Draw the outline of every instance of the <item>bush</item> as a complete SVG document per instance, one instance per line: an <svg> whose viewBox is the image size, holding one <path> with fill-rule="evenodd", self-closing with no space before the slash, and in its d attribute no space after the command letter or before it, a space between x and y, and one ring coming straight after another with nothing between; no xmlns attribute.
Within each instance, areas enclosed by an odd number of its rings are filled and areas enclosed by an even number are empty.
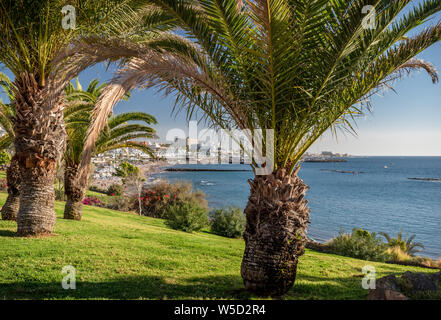
<svg viewBox="0 0 441 320"><path fill-rule="evenodd" d="M339 235L327 242L330 252L336 254L361 259L373 261L379 261L383 262L389 260L390 257L386 251L387 247L376 234L362 229L354 229L352 234L345 234L341 230Z"/></svg>
<svg viewBox="0 0 441 320"><path fill-rule="evenodd" d="M241 208L235 207L230 207L226 208L218 209L213 210L210 214L211 222L211 228L213 233L223 236L233 238L238 238L242 236L245 230L246 220L245 216Z"/></svg>
<svg viewBox="0 0 441 320"><path fill-rule="evenodd" d="M11 160L11 156L6 151L2 150L0 152L0 167L4 168L5 167L9 164Z"/></svg>
<svg viewBox="0 0 441 320"><path fill-rule="evenodd" d="M106 197L100 198L92 196L84 198L82 202L84 205L88 205L100 207L115 210L124 212L128 212L136 209L132 201L129 197L122 195L123 196L118 196Z"/></svg>
<svg viewBox="0 0 441 320"><path fill-rule="evenodd" d="M124 192L123 186L118 184L113 184L108 187L106 194L110 196L119 196L123 195L123 190Z"/></svg>
<svg viewBox="0 0 441 320"><path fill-rule="evenodd" d="M412 259L412 257L405 251L399 246L394 246L396 247L391 247L387 248L386 253L390 256L390 260L393 262L402 262L411 261Z"/></svg>
<svg viewBox="0 0 441 320"><path fill-rule="evenodd" d="M95 192L105 194L107 194L107 190L106 190L94 185L93 185L89 187L89 190Z"/></svg>
<svg viewBox="0 0 441 320"><path fill-rule="evenodd" d="M83 199L82 202L85 205L99 206L101 203L101 202L98 198L94 197L87 197Z"/></svg>
<svg viewBox="0 0 441 320"><path fill-rule="evenodd" d="M205 194L199 190L193 191L192 183L186 182L171 183L161 182L146 189L141 193L142 209L142 214L147 216L159 218L165 218L171 206L180 203L191 202L196 204L203 208L207 208L207 202L205 198ZM137 200L133 202L137 204Z"/></svg>
<svg viewBox="0 0 441 320"><path fill-rule="evenodd" d="M121 196L114 196L107 198L102 202L100 206L103 207L110 209L115 210L126 212L132 211L132 210L136 209L136 205L134 205L132 200L128 197L123 195Z"/></svg>
<svg viewBox="0 0 441 320"><path fill-rule="evenodd" d="M127 161L122 161L124 162L121 162L119 167L117 168L116 169L116 173L115 171L114 176L120 177L124 179L132 175L138 176L141 172L140 168L135 165L132 164Z"/></svg>
<svg viewBox="0 0 441 320"><path fill-rule="evenodd" d="M7 179L3 178L1 179L0 180L0 191L5 192L7 192L8 187L7 186Z"/></svg>
<svg viewBox="0 0 441 320"><path fill-rule="evenodd" d="M167 213L166 225L174 229L181 230L188 232L197 231L201 229L209 224L206 208L202 207L194 202L185 202L183 203L178 203L171 206L170 207Z"/></svg>

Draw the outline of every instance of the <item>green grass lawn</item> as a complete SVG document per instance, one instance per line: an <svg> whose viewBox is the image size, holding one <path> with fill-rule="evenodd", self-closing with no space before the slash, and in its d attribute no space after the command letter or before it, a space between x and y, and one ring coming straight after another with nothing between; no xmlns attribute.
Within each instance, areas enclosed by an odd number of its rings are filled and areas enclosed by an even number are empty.
<svg viewBox="0 0 441 320"><path fill-rule="evenodd" d="M240 274L240 265L245 243L240 239L230 239L203 232L190 234L170 229L165 226L163 220L137 216L133 214L86 206L83 211L84 216L81 222L62 220L63 202L56 202L57 219L54 236L43 238L14 238L16 227L14 222L0 221L0 298L7 299L177 299L223 299L250 298L243 290ZM430 270L371 262L315 252L307 250L299 264L297 281L285 298L290 299L366 299L367 291L361 288L362 266L375 265L378 278L391 273L401 273L407 270L430 272ZM63 290L61 286L63 275L61 271L66 264L76 267L77 290ZM0 193L0 204L4 203L6 195Z"/></svg>

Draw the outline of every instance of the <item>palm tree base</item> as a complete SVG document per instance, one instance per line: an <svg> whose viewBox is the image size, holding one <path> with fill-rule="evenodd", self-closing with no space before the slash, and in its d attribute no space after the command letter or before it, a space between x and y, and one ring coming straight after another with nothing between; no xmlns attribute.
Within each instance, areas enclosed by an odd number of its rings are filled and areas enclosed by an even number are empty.
<svg viewBox="0 0 441 320"><path fill-rule="evenodd" d="M39 166L33 163L30 157L26 158L22 157L28 161L20 161L21 166L22 178L20 190L20 202L17 217L17 236L34 236L47 235L52 233L56 221L56 217L54 209L55 199L55 193L54 184L56 163L53 159L46 162L40 162Z"/></svg>
<svg viewBox="0 0 441 320"><path fill-rule="evenodd" d="M2 220L8 220L15 221L17 217L17 214L19 210L20 199L19 195L15 195L11 193L9 193L6 201L1 210Z"/></svg>
<svg viewBox="0 0 441 320"><path fill-rule="evenodd" d="M51 234L53 230L56 221L56 217L54 209L55 197L53 183L53 179L51 179L51 183L44 184L32 183L27 184L23 178L23 181L20 198L20 208L17 217L17 236L39 236Z"/></svg>
<svg viewBox="0 0 441 320"><path fill-rule="evenodd" d="M70 165L66 163L65 170L64 182L65 186L65 194L67 198L64 213L64 219L67 219L80 221L82 217L82 201L84 194L84 189L81 184L77 180L78 168L78 164Z"/></svg>
<svg viewBox="0 0 441 320"><path fill-rule="evenodd" d="M246 245L241 268L241 273L246 290L250 291L260 296L280 296L284 294L292 287L295 282L298 258L304 253L304 247L306 243L306 233L310 210L307 205L307 201L304 197L308 187L301 179L297 177L297 172L290 175L286 169L279 169L275 173L265 176L257 176L250 182L251 188L249 200L245 210L247 224L244 236Z"/></svg>
<svg viewBox="0 0 441 320"><path fill-rule="evenodd" d="M79 201L75 201L71 199L68 198L65 205L64 215L64 219L68 219L73 220L80 221L82 217L82 207L83 205L81 200Z"/></svg>

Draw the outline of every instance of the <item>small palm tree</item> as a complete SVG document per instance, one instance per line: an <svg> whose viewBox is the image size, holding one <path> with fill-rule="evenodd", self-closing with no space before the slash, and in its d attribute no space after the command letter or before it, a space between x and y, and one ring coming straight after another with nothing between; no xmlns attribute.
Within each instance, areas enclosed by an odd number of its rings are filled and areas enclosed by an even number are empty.
<svg viewBox="0 0 441 320"><path fill-rule="evenodd" d="M336 132L337 128L353 131L352 121L371 107L369 98L378 92L390 87L393 81L399 79L414 70L425 69L436 83L439 77L433 66L414 57L441 39L441 22L412 36L408 33L441 9L441 0L422 1L420 5L404 10L412 1L379 0L370 2L376 13L374 28L366 27L365 1L341 0L279 0L275 1L257 0L151 0L174 18L181 33L186 33L193 46L179 46L168 43L168 51L136 55L115 78L113 87L103 94L96 108L97 115L108 113L115 98L136 85L147 84L177 95L177 107L186 110L190 118L199 107L209 120L220 128L228 130L238 128L256 133L261 128L265 135L274 132L274 140L268 139L274 146L273 168L269 175L256 175L250 183L251 187L248 203L245 209L247 224L244 238L246 243L241 272L246 289L262 295L281 295L291 288L295 281L298 259L304 252L309 213L305 197L308 187L298 175L301 159L310 146L327 131ZM90 149L96 136L96 130L92 129L85 147ZM105 118L98 116L94 127L101 128ZM263 138L263 150L272 150ZM253 169L260 169L260 164L253 162Z"/></svg>
<svg viewBox="0 0 441 320"><path fill-rule="evenodd" d="M409 237L406 235L408 234L404 235L403 234L401 227L400 230L397 234L396 238L391 237L388 233L384 232L380 232L379 234L383 236L386 240L387 241L387 245L392 248L397 247L401 249L404 252L413 257L416 253L422 251L420 250L425 248L423 244L418 242L414 242L416 235L413 235Z"/></svg>
<svg viewBox="0 0 441 320"><path fill-rule="evenodd" d="M68 137L66 150L63 156L65 163L65 177L64 182L67 199L64 216L67 219L81 220L82 201L86 186L78 184L77 176L86 132L90 124L90 115L97 100L106 84L99 85L99 80L93 80L85 92L77 79L77 89L70 82L65 89L66 102L64 113L64 120ZM149 125L157 123L155 118L149 114L138 112L133 112L108 117L106 125L106 130L101 133L96 145L93 155L97 155L114 149L125 148L136 148L154 157L152 150L143 143L135 140L141 138L155 138L155 131L149 126L138 124L127 124L127 121L143 122ZM2 209L2 220L16 220L19 207L20 183L20 170L14 156L7 171L8 197ZM13 147L14 134L13 127L15 108L13 103L6 104L0 103L0 126L5 130L5 134L0 138L0 144L2 149ZM10 101L14 101L11 81L4 75L0 74L0 84L9 97ZM125 100L130 95L126 94Z"/></svg>
<svg viewBox="0 0 441 320"><path fill-rule="evenodd" d="M13 156L6 172L7 178L8 196L1 210L2 220L16 220L16 216L19 208L20 180L19 169L17 158ZM14 139L14 118L16 113L15 106L12 102L6 104L0 102L0 126L5 132L0 138L0 150L8 149L12 147ZM10 101L14 101L13 96L12 83L8 77L2 73L0 73L0 85Z"/></svg>
<svg viewBox="0 0 441 320"><path fill-rule="evenodd" d="M91 113L105 85L106 84L99 85L99 80L93 80L89 85L87 90L83 90L78 80L76 90L71 83L66 88L67 105L64 112L64 116L68 138L66 150L64 154L65 173L64 178L65 192L67 199L64 214L65 219L81 220L81 215L82 201L86 188L78 181L78 174L86 133L91 122ZM111 150L125 148L134 148L142 151L154 158L154 151L144 143L136 140L142 138L156 138L155 131L149 125L158 123L153 116L140 112L132 112L111 116L107 120L106 129L102 131L95 145L93 156L101 154ZM129 121L136 121L137 123L126 123ZM138 123L143 122L147 125Z"/></svg>

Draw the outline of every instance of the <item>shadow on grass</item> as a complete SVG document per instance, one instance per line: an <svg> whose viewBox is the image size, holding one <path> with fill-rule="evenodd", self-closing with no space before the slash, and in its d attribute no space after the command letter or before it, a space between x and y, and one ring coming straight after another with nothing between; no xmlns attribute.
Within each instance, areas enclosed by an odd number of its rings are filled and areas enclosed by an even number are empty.
<svg viewBox="0 0 441 320"><path fill-rule="evenodd" d="M0 237L14 237L16 236L16 232L15 231L5 230L0 230Z"/></svg>
<svg viewBox="0 0 441 320"><path fill-rule="evenodd" d="M247 299L251 296L237 284L242 284L241 276L224 276L201 278L193 278L182 280L183 284L181 283L177 284L160 277L136 277L127 277L101 282L85 282L77 280L75 290L64 290L61 285L61 281L48 283L30 282L0 283L0 299L63 299L67 298L84 299L199 299L205 298L216 299Z"/></svg>
<svg viewBox="0 0 441 320"><path fill-rule="evenodd" d="M61 284L61 277L59 282L44 283L32 282L0 283L0 299L125 299L235 299L246 300L252 298L252 295L244 290L241 277L237 276L224 276L198 277L186 279L180 279L178 283L173 279L149 276L143 277L139 276L123 277L101 282L86 282L77 280L76 290L63 290ZM361 288L361 279L352 277L344 278L337 278L305 276L301 277L302 283L296 282L293 288L281 299L366 299L367 291ZM310 283L303 283L306 279Z"/></svg>
<svg viewBox="0 0 441 320"><path fill-rule="evenodd" d="M289 299L324 299L331 300L338 299L365 300L368 293L368 291L362 288L362 279L359 274L348 275L344 277L316 276L312 275L303 274L298 276L294 286L287 294L284 298Z"/></svg>

